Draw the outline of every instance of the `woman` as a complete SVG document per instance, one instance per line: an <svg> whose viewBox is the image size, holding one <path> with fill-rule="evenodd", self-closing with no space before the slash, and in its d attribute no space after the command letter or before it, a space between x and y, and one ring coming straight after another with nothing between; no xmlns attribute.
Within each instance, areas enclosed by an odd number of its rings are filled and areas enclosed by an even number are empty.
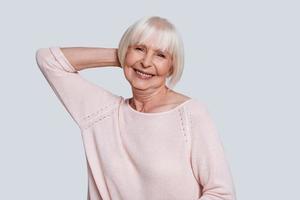
<svg viewBox="0 0 300 200"><path fill-rule="evenodd" d="M54 91L81 130L87 159L88 177L88 199L93 200L190 200L234 200L236 197L230 169L226 159L222 143L206 107L205 103L177 92L172 89L179 80L183 69L183 44L175 27L166 19L154 16L142 18L127 29L120 42L118 49L112 48L94 48L76 47L64 48L54 47L38 49L36 53L37 64ZM78 71L88 68L114 66L122 68L125 76L131 86L133 96L129 98L124 98L86 80L79 75Z"/></svg>

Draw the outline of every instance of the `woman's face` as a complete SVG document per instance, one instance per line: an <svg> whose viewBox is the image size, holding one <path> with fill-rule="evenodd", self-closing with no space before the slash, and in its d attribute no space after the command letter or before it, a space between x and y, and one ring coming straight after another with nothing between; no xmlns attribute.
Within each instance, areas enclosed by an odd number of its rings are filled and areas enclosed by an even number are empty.
<svg viewBox="0 0 300 200"><path fill-rule="evenodd" d="M165 85L166 78L171 74L172 70L172 57L168 52L164 52L159 49L154 48L151 44L151 39L143 44L130 46L129 45L125 59L124 68L124 73L126 78L130 83L133 88L142 90L153 89L161 87Z"/></svg>

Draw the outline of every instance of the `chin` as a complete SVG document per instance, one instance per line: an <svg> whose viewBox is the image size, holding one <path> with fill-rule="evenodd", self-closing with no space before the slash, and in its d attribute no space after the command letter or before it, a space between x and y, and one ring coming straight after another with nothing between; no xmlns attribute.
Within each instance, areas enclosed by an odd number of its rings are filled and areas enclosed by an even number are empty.
<svg viewBox="0 0 300 200"><path fill-rule="evenodd" d="M151 85L146 83L138 82L135 81L131 82L131 87L136 88L134 89L139 89L144 90L152 87L151 86Z"/></svg>

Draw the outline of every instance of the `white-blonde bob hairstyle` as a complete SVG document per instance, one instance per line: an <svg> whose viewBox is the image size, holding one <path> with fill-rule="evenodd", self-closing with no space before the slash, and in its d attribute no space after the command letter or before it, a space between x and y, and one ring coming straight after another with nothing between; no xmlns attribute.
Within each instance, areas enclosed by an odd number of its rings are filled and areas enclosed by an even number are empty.
<svg viewBox="0 0 300 200"><path fill-rule="evenodd" d="M167 19L156 16L148 16L144 17L137 21L128 28L123 35L119 43L118 52L118 58L122 67L124 64L127 51L129 46L142 44L154 35L156 39L153 44L155 48L161 49L163 51L167 51L172 57L172 68L171 72L167 78L167 83L166 83L169 88L173 89L180 79L183 72L184 64L184 48L182 40L180 35L174 25L167 20Z"/></svg>

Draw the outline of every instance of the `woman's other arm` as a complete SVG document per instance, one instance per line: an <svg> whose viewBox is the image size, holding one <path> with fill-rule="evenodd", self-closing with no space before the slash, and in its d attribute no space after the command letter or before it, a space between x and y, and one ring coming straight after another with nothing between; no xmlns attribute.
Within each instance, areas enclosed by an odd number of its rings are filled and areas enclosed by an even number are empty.
<svg viewBox="0 0 300 200"><path fill-rule="evenodd" d="M61 50L72 66L78 71L88 68L100 67L111 66L116 66L120 67L120 65L117 54L117 49L115 48L100 48L80 47L63 47L65 48L61 48Z"/></svg>
<svg viewBox="0 0 300 200"><path fill-rule="evenodd" d="M193 171L195 176L202 188L202 195L199 200L236 200L236 194L230 167L227 159L225 154L225 150L218 132L216 127L205 103L201 102L203 103L197 105L193 110L192 127L192 149L191 158Z"/></svg>

